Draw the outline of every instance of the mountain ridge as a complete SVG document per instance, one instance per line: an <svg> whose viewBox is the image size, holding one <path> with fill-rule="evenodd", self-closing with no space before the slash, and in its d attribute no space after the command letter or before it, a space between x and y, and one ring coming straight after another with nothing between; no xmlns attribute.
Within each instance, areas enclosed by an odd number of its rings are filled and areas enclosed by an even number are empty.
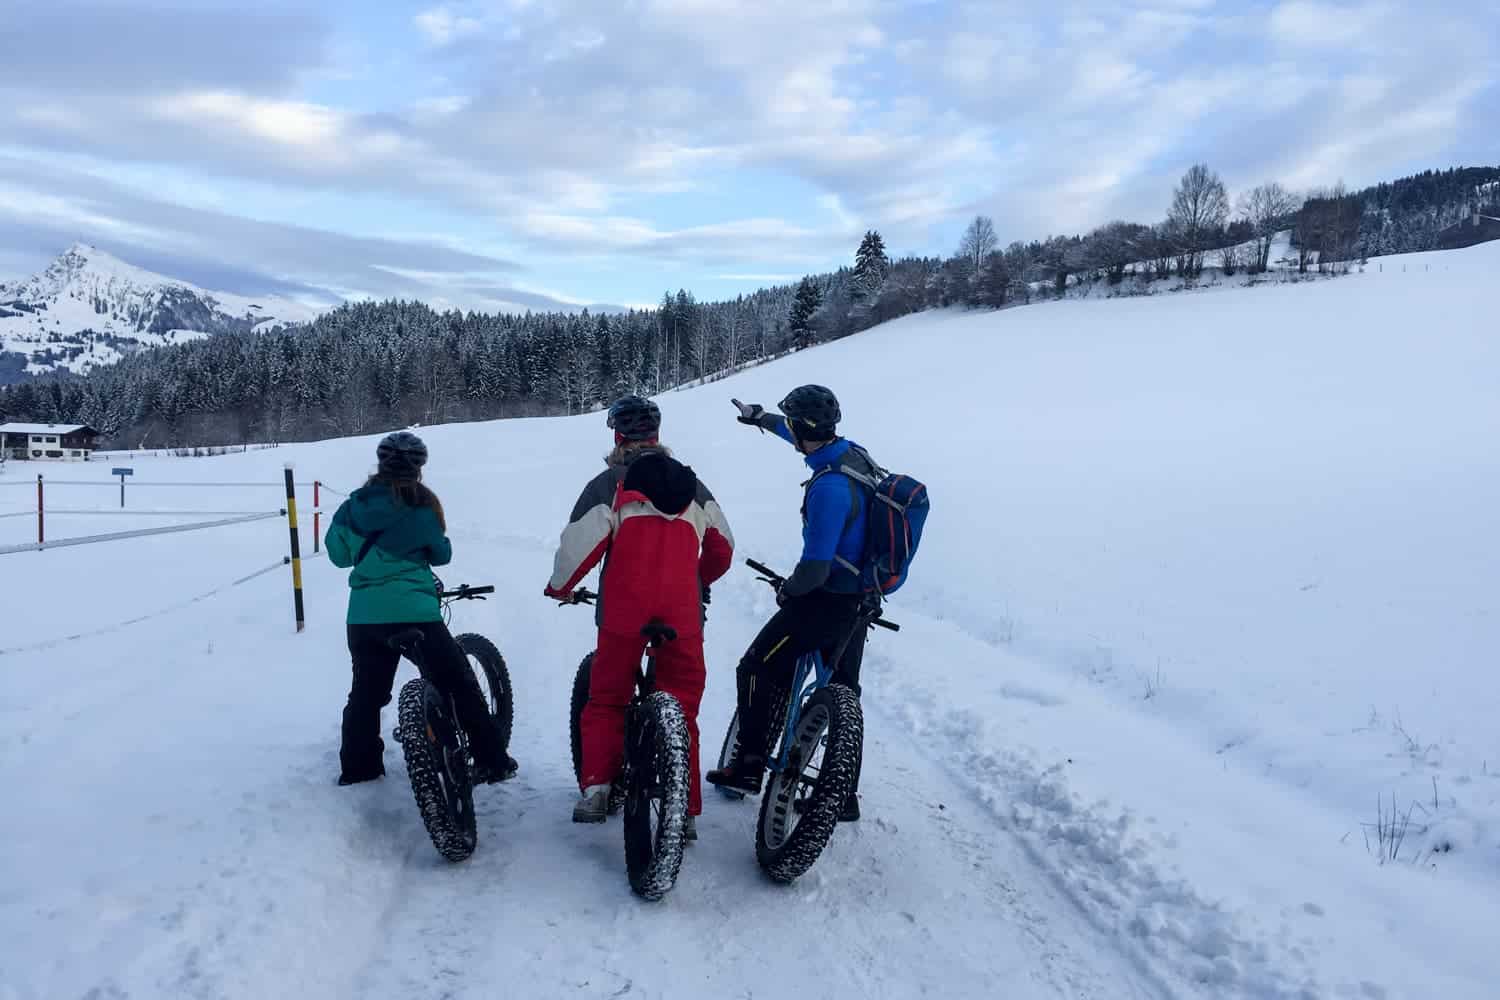
<svg viewBox="0 0 1500 1000"><path fill-rule="evenodd" d="M204 289L182 280L148 271L83 242L72 245L40 272L29 277L0 284L0 383L19 381L27 376L60 371L85 372L92 368L113 363L133 351L217 334L272 329L311 321L319 310L278 296L252 297Z"/></svg>

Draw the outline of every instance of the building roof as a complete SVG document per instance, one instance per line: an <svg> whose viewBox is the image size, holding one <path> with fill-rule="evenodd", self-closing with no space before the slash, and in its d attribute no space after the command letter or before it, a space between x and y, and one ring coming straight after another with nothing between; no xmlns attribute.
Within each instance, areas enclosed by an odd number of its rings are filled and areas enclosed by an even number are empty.
<svg viewBox="0 0 1500 1000"><path fill-rule="evenodd" d="M87 425L60 424L18 423L0 424L0 434L31 434L64 435L85 431L95 434L99 433Z"/></svg>

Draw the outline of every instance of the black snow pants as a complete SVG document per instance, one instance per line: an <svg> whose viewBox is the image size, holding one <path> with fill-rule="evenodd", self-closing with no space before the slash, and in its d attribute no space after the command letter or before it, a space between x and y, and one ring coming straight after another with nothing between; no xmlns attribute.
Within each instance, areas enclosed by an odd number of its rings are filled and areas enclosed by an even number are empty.
<svg viewBox="0 0 1500 1000"><path fill-rule="evenodd" d="M503 761L497 732L484 697L465 654L442 622L347 625L347 638L352 660L352 684L342 721L341 767L344 778L361 779L383 774L383 740L380 733L381 709L391 701L394 679L402 655L388 645L389 637L411 628L422 631L420 671L427 682L454 700L459 722L468 737L476 763L496 767Z"/></svg>
<svg viewBox="0 0 1500 1000"><path fill-rule="evenodd" d="M777 735L768 731L777 701L786 699L799 656L817 649L827 664L839 655L832 682L846 685L858 695L861 690L859 680L867 629L859 626L864 608L863 597L819 590L800 597L789 598L754 639L736 670L741 748L770 748Z"/></svg>

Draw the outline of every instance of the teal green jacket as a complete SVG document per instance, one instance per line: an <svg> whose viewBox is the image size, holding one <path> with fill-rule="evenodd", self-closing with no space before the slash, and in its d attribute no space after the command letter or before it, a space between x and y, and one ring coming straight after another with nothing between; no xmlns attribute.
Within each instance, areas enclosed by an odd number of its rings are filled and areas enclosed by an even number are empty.
<svg viewBox="0 0 1500 1000"><path fill-rule="evenodd" d="M334 566L353 569L349 577L350 593L347 621L351 625L431 622L443 620L430 567L449 563L453 551L432 508L400 505L387 486L375 483L356 490L336 511L324 540L328 556ZM372 535L374 540L361 560L358 556Z"/></svg>

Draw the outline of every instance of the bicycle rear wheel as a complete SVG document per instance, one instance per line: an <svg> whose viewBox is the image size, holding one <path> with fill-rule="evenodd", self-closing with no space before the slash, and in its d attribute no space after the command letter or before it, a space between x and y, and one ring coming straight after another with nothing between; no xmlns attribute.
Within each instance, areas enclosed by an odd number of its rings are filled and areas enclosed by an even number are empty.
<svg viewBox="0 0 1500 1000"><path fill-rule="evenodd" d="M456 637L456 641L465 654L480 685L496 729L499 745L503 749L508 749L513 728L514 700L510 677L503 657L495 645L487 638L476 633L465 633Z"/></svg>
<svg viewBox="0 0 1500 1000"><path fill-rule="evenodd" d="M767 733L766 746L761 750L762 758L769 758L780 739L785 722L789 703L789 699L785 690L772 690L770 694L773 706ZM730 720L718 760L718 768L725 769L740 753L740 714L737 708ZM737 801L746 798L745 792L723 786L717 786L719 793L726 798Z"/></svg>
<svg viewBox="0 0 1500 1000"><path fill-rule="evenodd" d="M591 652L583 658L576 672L570 701L570 739L575 781L581 785L582 762L581 715L588 700L591 680L591 670L595 654ZM611 790L607 812L611 815L617 814L623 806L623 785L617 780Z"/></svg>
<svg viewBox="0 0 1500 1000"><path fill-rule="evenodd" d="M656 691L634 703L627 721L623 824L627 870L633 892L650 901L660 900L675 884L681 866L685 844L684 835L689 795L689 731L679 702L668 693Z"/></svg>
<svg viewBox="0 0 1500 1000"><path fill-rule="evenodd" d="M455 721L450 717L445 699L421 678L408 681L401 690L398 706L398 721L401 743L413 792L427 832L440 855L452 862L464 861L472 854L477 844L477 830L469 771Z"/></svg>
<svg viewBox="0 0 1500 1000"><path fill-rule="evenodd" d="M804 874L815 863L831 837L842 805L854 786L860 763L863 729L862 713L857 695L844 685L832 684L812 692L802 707L787 755L786 767L769 775L757 826L756 851L760 867L775 881L789 883Z"/></svg>

